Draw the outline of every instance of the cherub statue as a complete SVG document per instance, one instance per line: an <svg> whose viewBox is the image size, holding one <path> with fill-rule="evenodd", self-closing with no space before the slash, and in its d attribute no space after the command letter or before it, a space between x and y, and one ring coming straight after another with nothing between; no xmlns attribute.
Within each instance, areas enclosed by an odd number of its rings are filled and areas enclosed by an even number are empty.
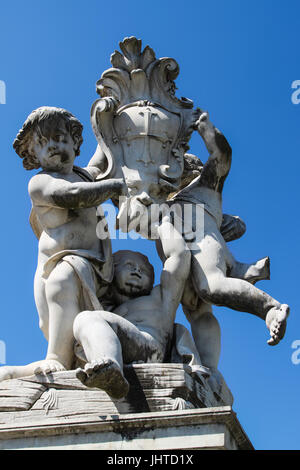
<svg viewBox="0 0 300 470"><path fill-rule="evenodd" d="M122 193L124 186L123 180L117 178L94 183L95 168L90 171L74 166L75 157L79 154L82 141L82 125L73 115L64 109L52 107L41 107L32 112L25 122L14 143L14 148L23 161L24 168L29 170L41 167L41 171L30 179L29 186L29 193L32 203L31 223L39 239L38 264L34 283L35 299L40 321L40 327L49 343L46 359L26 366L4 367L0 369L0 379L13 378L40 372L53 372L71 368L74 358L73 321L77 314L87 308L102 308L98 299L105 290L113 277L110 240L99 240L96 236L96 228L98 221L96 209L99 204Z"/></svg>
<svg viewBox="0 0 300 470"><path fill-rule="evenodd" d="M204 212L204 222L201 226L201 233L195 233L196 238L191 245L192 260L191 265L191 277L193 285L198 297L209 304L219 305L254 314L265 321L270 333L269 345L276 345L284 337L289 309L288 305L279 302L253 285L258 280L264 278L261 274L268 271L269 259L265 258L252 265L237 262L230 252L220 230L223 218L222 209L222 194L223 186L231 165L231 149L225 137L209 121L208 114L202 112L196 126L205 143L210 155L200 174L186 187L173 196L172 202L185 206L183 204L202 205ZM197 328L192 329L197 346L201 341L200 336L197 341ZM202 305L203 312L208 310Z"/></svg>

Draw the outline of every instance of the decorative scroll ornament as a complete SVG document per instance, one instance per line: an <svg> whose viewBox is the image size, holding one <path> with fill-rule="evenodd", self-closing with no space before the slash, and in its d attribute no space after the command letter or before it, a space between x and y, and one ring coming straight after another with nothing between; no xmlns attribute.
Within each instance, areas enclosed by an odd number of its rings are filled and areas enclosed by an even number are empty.
<svg viewBox="0 0 300 470"><path fill-rule="evenodd" d="M141 41L133 37L123 39L120 45L121 52L115 51L110 58L113 67L105 71L97 83L97 92L102 97L93 104L91 112L92 126L99 145L97 152L104 152L105 168L99 179L115 176L122 176L132 184L139 183L140 191L145 191L151 185L164 183L172 189L179 183L184 167L184 154L188 148L188 143L200 111L193 109L193 102L185 98L178 99L175 95L175 80L179 72L179 67L176 61L170 58L156 59L154 52L148 45L141 51Z"/></svg>
<svg viewBox="0 0 300 470"><path fill-rule="evenodd" d="M48 414L49 410L53 409L57 409L58 405L58 399L57 392L55 388L49 388L42 396L42 405L45 410L46 410L46 414Z"/></svg>

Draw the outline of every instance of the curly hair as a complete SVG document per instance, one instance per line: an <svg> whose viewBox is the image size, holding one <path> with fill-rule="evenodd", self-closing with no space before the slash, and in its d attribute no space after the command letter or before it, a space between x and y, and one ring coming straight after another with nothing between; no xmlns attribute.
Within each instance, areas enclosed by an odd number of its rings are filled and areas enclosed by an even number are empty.
<svg viewBox="0 0 300 470"><path fill-rule="evenodd" d="M63 121L75 144L75 154L77 157L80 153L80 147L83 141L82 134L83 126L71 113L64 109L55 107L48 107L44 106L32 111L26 120L13 143L13 147L16 152L23 160L23 165L26 170L36 169L40 167L40 164L35 155L30 152L30 143L34 131L37 130L43 135L44 124L51 119L56 126L58 121Z"/></svg>

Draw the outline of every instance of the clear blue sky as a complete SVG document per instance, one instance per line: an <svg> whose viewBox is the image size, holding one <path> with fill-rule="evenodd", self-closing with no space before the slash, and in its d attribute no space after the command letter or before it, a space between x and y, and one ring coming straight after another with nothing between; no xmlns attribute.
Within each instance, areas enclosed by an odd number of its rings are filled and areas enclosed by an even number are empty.
<svg viewBox="0 0 300 470"><path fill-rule="evenodd" d="M32 173L24 171L21 161L13 151L12 144L18 130L31 110L42 105L60 106L68 109L84 123L84 143L77 164L85 167L96 147L89 120L90 107L96 98L95 83L103 71L110 66L109 57L123 37L134 35L153 47L158 57L171 56L179 62L181 72L177 81L178 95L193 99L196 105L209 111L211 119L224 133L233 148L233 165L224 190L224 212L241 215L247 224L247 232L243 238L230 245L238 260L251 261L267 255L271 256L271 280L260 283L261 287L280 301L291 304L291 313L286 336L281 344L273 348L265 344L268 336L263 322L255 317L223 308L214 308L222 329L222 352L220 367L235 397L234 408L242 425L257 449L300 449L299 422L300 365L291 364L292 342L300 338L299 295L299 190L300 106L291 103L291 83L300 78L299 59L299 1L255 0L180 0L142 2L134 0L108 2L101 0L52 0L48 2L39 0L4 0L0 6L0 77L7 85L7 103L0 106L1 200L1 290L0 339L7 344L7 364L22 364L44 358L46 343L38 327L38 319L33 297L33 279L37 258L37 243L28 223L30 207L27 185ZM151 242L138 241L130 247L147 253L155 266L158 280L160 265ZM203 159L206 155L200 137L196 135L192 140L191 151ZM177 320L187 323L180 311ZM114 241L114 249L125 246Z"/></svg>

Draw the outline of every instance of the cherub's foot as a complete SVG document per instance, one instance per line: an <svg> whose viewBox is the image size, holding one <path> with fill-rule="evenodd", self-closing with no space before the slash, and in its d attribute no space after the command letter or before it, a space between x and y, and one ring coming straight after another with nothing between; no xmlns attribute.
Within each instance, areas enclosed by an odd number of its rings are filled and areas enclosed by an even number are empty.
<svg viewBox="0 0 300 470"><path fill-rule="evenodd" d="M120 368L112 359L106 359L105 360L95 361L86 364L84 369L79 368L76 372L76 376L82 383L88 387L95 387L104 390L112 399L120 399L126 396L129 390L129 385Z"/></svg>
<svg viewBox="0 0 300 470"><path fill-rule="evenodd" d="M270 279L270 259L268 256L257 261L255 264L251 265L246 274L245 279L246 280L251 283L254 284L260 280L266 280Z"/></svg>
<svg viewBox="0 0 300 470"><path fill-rule="evenodd" d="M50 374L55 372L64 371L66 370L64 366L58 361L57 360L49 359L45 358L47 359L37 362L36 361L34 372L35 375L44 374Z"/></svg>
<svg viewBox="0 0 300 470"><path fill-rule="evenodd" d="M270 278L270 259L269 257L265 257L265 258L258 260L256 264L254 265L256 269L256 275L254 280L253 278L253 284L260 280L269 280Z"/></svg>
<svg viewBox="0 0 300 470"><path fill-rule="evenodd" d="M0 368L0 382L6 380L8 380L14 378L13 367L8 366L4 366Z"/></svg>
<svg viewBox="0 0 300 470"><path fill-rule="evenodd" d="M285 333L286 327L286 323L290 310L288 304L283 304L278 308L271 308L268 312L266 318L266 324L270 332L270 339L267 341L269 345L273 346L279 343L281 339L283 339Z"/></svg>

